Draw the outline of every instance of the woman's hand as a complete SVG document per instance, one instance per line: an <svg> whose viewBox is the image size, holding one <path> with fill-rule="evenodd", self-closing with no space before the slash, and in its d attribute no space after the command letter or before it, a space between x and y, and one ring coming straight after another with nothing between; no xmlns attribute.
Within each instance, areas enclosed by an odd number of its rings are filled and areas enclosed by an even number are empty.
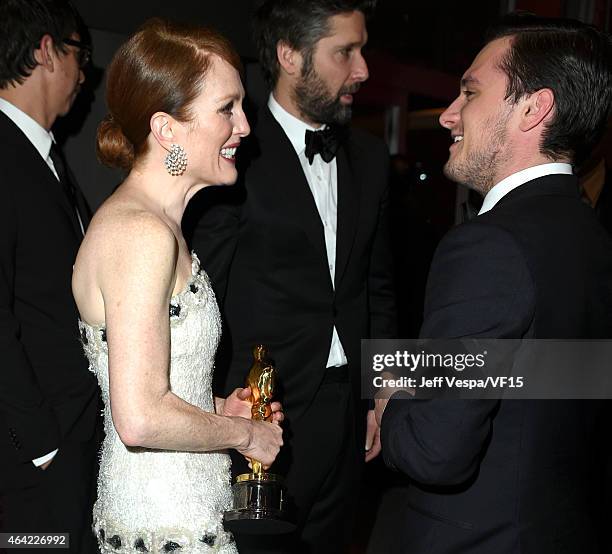
<svg viewBox="0 0 612 554"><path fill-rule="evenodd" d="M283 423L285 417L281 403L277 401L270 403L270 405L272 412L270 418L267 419L267 421L277 424Z"/></svg>
<svg viewBox="0 0 612 554"><path fill-rule="evenodd" d="M252 403L250 399L251 395L251 391L249 387L235 389L226 399L215 397L215 407L217 415L240 417L251 419L251 411ZM284 419L284 415L281 403L276 401L269 404L272 411L269 421L273 423L280 424Z"/></svg>
<svg viewBox="0 0 612 554"><path fill-rule="evenodd" d="M236 449L249 460L256 460L261 462L263 469L268 469L275 459L283 443L282 436L282 430L277 423L271 423L264 421L250 421L245 438L244 443Z"/></svg>
<svg viewBox="0 0 612 554"><path fill-rule="evenodd" d="M282 430L279 424L285 419L281 403L276 401L270 404L271 414L267 421L251 421L246 429L245 438L241 446L236 449L249 460L249 468L251 459L261 462L263 469L267 469L275 459L283 443L282 438ZM236 389L225 399L215 397L215 406L217 414L225 416L245 418L251 420L251 391L250 387Z"/></svg>
<svg viewBox="0 0 612 554"><path fill-rule="evenodd" d="M250 400L251 392L249 387L244 388L236 388L226 399L215 397L215 407L217 415L228 416L233 416L242 417L247 419L251 419L251 408L252 404Z"/></svg>

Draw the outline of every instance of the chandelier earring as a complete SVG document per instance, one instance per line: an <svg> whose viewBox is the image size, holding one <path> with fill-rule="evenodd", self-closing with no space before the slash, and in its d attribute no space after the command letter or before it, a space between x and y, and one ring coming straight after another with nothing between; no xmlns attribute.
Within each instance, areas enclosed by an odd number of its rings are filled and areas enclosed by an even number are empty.
<svg viewBox="0 0 612 554"><path fill-rule="evenodd" d="M170 150L166 156L164 162L166 169L171 176L179 176L183 174L187 166L187 155L183 147L178 144L173 143Z"/></svg>

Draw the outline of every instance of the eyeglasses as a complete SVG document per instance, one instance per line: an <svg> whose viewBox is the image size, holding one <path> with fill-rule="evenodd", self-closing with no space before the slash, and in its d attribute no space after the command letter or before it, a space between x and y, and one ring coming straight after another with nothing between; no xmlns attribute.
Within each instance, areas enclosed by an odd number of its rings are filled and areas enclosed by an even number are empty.
<svg viewBox="0 0 612 554"><path fill-rule="evenodd" d="M82 69L86 67L90 61L91 57L92 49L90 45L80 41L69 38L65 38L61 41L68 45L73 46L78 48L77 56L77 60L80 68Z"/></svg>

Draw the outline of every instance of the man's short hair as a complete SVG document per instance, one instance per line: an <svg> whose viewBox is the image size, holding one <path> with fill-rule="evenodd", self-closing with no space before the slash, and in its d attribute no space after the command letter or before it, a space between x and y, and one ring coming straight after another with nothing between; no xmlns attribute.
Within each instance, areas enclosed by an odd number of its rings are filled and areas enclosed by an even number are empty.
<svg viewBox="0 0 612 554"><path fill-rule="evenodd" d="M276 51L278 42L283 41L293 48L301 52L304 58L304 66L309 67L312 61L312 57L316 43L330 33L329 18L339 14L360 11L367 17L371 14L376 4L376 0L266 0L257 11L254 20L255 40L264 76L270 87L274 87L278 79L279 73L279 67Z"/></svg>
<svg viewBox="0 0 612 554"><path fill-rule="evenodd" d="M21 84L31 73L37 64L33 53L38 47L43 36L47 34L52 37L56 50L64 53L68 50L62 41L76 32L83 36L84 25L78 13L69 0L0 0L0 89L5 89L11 84Z"/></svg>
<svg viewBox="0 0 612 554"><path fill-rule="evenodd" d="M488 41L504 37L511 37L511 46L499 65L508 78L506 97L510 102L517 102L524 96L545 88L552 89L555 99L554 116L546 127L540 147L540 152L553 160L568 158L577 165L583 162L602 136L608 120L612 98L612 48L610 37L592 26L573 20L536 17L530 14L510 14L488 32Z"/></svg>

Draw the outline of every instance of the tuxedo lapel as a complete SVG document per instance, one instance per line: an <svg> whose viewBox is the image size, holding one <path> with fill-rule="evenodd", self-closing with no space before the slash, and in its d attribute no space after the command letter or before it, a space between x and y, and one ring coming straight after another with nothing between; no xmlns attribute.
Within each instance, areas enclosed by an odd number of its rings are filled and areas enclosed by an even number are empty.
<svg viewBox="0 0 612 554"><path fill-rule="evenodd" d="M56 178L53 173L44 160L37 153L37 157L44 166L42 169L45 174L49 174L45 184L49 188L53 197L60 205L70 220L74 231L80 243L83 235L76 214L67 197L62 187L62 185Z"/></svg>
<svg viewBox="0 0 612 554"><path fill-rule="evenodd" d="M337 175L338 197L337 221L336 256L335 286L337 290L345 271L354 241L360 209L361 184L358 178L359 172L355 171L353 164L355 159L350 150L350 136L346 142L344 147L340 148L337 155Z"/></svg>
<svg viewBox="0 0 612 554"><path fill-rule="evenodd" d="M282 128L266 107L261 115L261 120L258 126L258 135L261 142L262 160L266 169L278 192L283 198L278 204L283 207L285 214L295 221L305 232L309 240L320 255L327 268L327 258L323 227L315 201L294 148Z"/></svg>
<svg viewBox="0 0 612 554"><path fill-rule="evenodd" d="M92 216L91 210L87 201L79 186L74 174L68 165L67 170L71 180L74 185L75 199L82 221L83 227L83 231L86 231ZM82 231L77 219L74 218L79 237L82 238Z"/></svg>
<svg viewBox="0 0 612 554"><path fill-rule="evenodd" d="M56 188L60 193L62 201L62 205L69 216L74 230L80 242L89 221L89 210L86 204L84 197L76 184L76 180L63 154L57 145L58 154L56 155L61 158L56 162L62 165L61 169L55 164L56 173L60 176L60 179L66 179L69 183L64 183L60 180ZM68 192L64 187L70 187L74 192L74 201L76 205L75 207L68 196ZM82 229L76 210L77 208L81 217L83 226Z"/></svg>
<svg viewBox="0 0 612 554"><path fill-rule="evenodd" d="M83 235L76 212L66 196L61 183L55 179L55 176L51 175L51 178L57 183L54 183L54 190L62 207L66 213L70 220L74 231L80 243L82 239ZM86 228L86 222L83 221L84 228ZM78 193L76 193L78 199Z"/></svg>

